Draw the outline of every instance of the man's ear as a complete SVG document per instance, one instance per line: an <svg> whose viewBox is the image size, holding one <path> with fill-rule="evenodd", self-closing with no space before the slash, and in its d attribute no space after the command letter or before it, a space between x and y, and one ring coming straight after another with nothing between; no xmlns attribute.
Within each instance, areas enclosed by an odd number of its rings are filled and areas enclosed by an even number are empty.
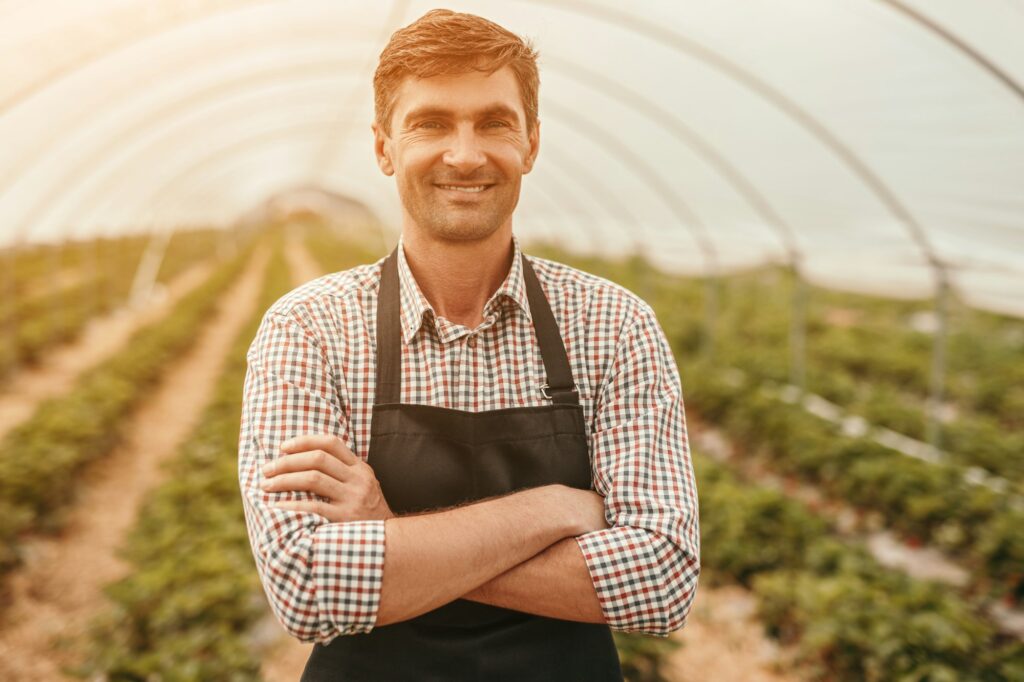
<svg viewBox="0 0 1024 682"><path fill-rule="evenodd" d="M529 151L524 163L523 175L529 173L532 169L539 151L540 129L540 121L538 118L531 132L528 136L529 146Z"/></svg>
<svg viewBox="0 0 1024 682"><path fill-rule="evenodd" d="M381 170L385 175L390 176L394 174L394 168L390 158L389 144L390 139L380 128L376 121L370 125L374 135L374 149L378 165Z"/></svg>

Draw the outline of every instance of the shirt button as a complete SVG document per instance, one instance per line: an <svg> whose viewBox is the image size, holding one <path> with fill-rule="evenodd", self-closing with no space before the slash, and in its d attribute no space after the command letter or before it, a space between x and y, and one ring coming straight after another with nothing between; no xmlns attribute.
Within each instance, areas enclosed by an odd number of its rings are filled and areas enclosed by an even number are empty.
<svg viewBox="0 0 1024 682"><path fill-rule="evenodd" d="M476 344L476 336L474 335L469 336L469 337L467 341L467 345L471 348L475 348Z"/></svg>

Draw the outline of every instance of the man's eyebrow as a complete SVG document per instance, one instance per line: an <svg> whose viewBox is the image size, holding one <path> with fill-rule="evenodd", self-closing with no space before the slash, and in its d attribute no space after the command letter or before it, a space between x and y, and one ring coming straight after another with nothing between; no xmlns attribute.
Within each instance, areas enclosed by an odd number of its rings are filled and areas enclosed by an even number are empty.
<svg viewBox="0 0 1024 682"><path fill-rule="evenodd" d="M416 108L408 112L402 122L406 124L418 119L436 116L441 117L450 117L453 112L449 109L438 106L429 105ZM503 104L494 104L477 111L475 114L475 118L498 117L510 118L514 121L519 121L519 115L515 110Z"/></svg>

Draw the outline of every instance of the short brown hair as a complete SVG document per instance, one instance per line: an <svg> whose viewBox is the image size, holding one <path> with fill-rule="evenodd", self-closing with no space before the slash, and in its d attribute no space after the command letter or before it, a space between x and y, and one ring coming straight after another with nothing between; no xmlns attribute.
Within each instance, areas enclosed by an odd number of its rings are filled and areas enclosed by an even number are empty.
<svg viewBox="0 0 1024 682"><path fill-rule="evenodd" d="M381 54L374 78L375 120L387 135L391 134L390 123L398 87L409 74L418 78L465 73L476 70L490 74L507 65L511 67L518 82L526 116L527 133L533 132L538 116L539 73L536 62L538 54L531 43L495 23L476 15L435 8L407 26L394 32Z"/></svg>

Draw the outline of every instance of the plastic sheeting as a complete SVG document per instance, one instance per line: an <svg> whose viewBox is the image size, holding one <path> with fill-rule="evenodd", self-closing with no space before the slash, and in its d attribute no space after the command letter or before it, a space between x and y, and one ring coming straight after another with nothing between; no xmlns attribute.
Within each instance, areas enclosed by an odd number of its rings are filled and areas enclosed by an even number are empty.
<svg viewBox="0 0 1024 682"><path fill-rule="evenodd" d="M526 178L514 228L521 237L553 237L572 249L616 255L633 250L672 270L711 275L766 261L795 263L815 283L884 295L929 296L944 271L960 297L978 306L1024 316L1024 5L1024 0L802 0L750 2L491 0L443 5L483 15L533 40L541 53L541 154L534 172ZM314 184L360 199L391 226L398 226L399 204L393 180L379 173L372 154L372 72L390 32L437 6L431 3L322 0L0 2L0 244L83 237L200 222L227 225L264 197L291 186Z"/></svg>

